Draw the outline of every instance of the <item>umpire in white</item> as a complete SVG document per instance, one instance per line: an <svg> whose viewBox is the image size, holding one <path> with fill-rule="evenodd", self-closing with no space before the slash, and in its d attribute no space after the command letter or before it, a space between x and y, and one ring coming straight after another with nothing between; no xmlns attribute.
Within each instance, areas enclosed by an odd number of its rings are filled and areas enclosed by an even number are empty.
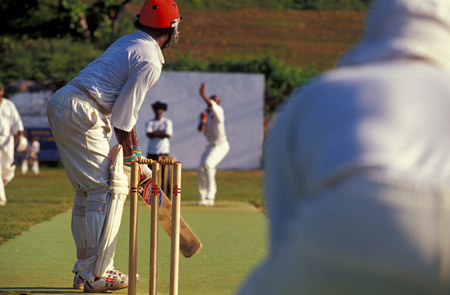
<svg viewBox="0 0 450 295"><path fill-rule="evenodd" d="M141 156L139 144L135 129L138 113L147 92L159 79L164 59L162 52L172 41L177 42L180 17L177 4L172 0L146 0L134 25L139 31L123 37L110 46L103 54L84 69L66 86L55 93L48 103L48 119L65 169L72 184L76 191L72 216L72 231L77 250L77 261L73 270L75 274L73 288L84 288L84 292L102 292L121 289L128 286L128 276L114 269L114 256L118 231L120 226L124 200L128 193L128 182L123 170L129 175L131 161ZM112 134L112 127L122 148L116 149L110 154L109 140ZM151 172L146 165L141 165L141 177L151 177Z"/></svg>

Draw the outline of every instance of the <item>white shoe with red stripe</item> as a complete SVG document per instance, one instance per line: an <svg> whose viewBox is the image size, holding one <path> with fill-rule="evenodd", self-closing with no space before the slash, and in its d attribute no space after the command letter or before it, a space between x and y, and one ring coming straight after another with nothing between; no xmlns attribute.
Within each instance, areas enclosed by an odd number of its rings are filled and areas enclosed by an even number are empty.
<svg viewBox="0 0 450 295"><path fill-rule="evenodd" d="M84 292L89 293L103 293L109 291L119 290L128 287L128 275L122 273L113 269L106 272L106 277L96 279L94 282L89 282L85 279L84 286ZM139 275L137 275L136 279L137 283L140 279Z"/></svg>

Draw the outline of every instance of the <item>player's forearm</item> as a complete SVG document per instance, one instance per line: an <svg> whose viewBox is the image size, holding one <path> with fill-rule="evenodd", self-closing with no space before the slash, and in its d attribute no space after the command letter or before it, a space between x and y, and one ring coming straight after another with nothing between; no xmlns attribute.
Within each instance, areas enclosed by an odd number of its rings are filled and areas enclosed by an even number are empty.
<svg viewBox="0 0 450 295"><path fill-rule="evenodd" d="M205 90L205 83L201 83L199 90L199 93L200 95L207 105L208 106L210 106L211 102L209 97L207 95L206 97Z"/></svg>
<svg viewBox="0 0 450 295"><path fill-rule="evenodd" d="M150 138L170 138L170 135L165 132L164 130L159 130L161 131L155 131L147 133L147 136Z"/></svg>
<svg viewBox="0 0 450 295"><path fill-rule="evenodd" d="M139 142L136 130L136 129L135 125L131 131L132 143L132 144L134 147L139 146Z"/></svg>
<svg viewBox="0 0 450 295"><path fill-rule="evenodd" d="M161 138L167 138L171 136L164 131L166 130L161 130L156 132L155 131L155 136Z"/></svg>
<svg viewBox="0 0 450 295"><path fill-rule="evenodd" d="M22 130L20 131L19 131L13 135L13 136L16 141L19 137L20 136L24 136L24 131Z"/></svg>
<svg viewBox="0 0 450 295"><path fill-rule="evenodd" d="M203 93L202 92L201 96L203 100L204 100L207 105L208 106L212 105L211 104L210 98L209 98Z"/></svg>
<svg viewBox="0 0 450 295"><path fill-rule="evenodd" d="M114 129L118 143L122 145L124 158L125 157L129 157L133 155L134 154L133 147L133 133L132 135L134 128L132 131L128 132L114 127Z"/></svg>

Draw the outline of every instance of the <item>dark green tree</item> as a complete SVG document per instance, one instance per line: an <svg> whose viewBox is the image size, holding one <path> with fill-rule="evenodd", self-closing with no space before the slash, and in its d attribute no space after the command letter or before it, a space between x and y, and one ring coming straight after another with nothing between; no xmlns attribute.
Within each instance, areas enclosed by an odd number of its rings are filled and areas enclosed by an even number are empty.
<svg viewBox="0 0 450 295"><path fill-rule="evenodd" d="M1 0L0 5L0 35L6 35L32 39L41 38L50 38L70 36L77 39L82 39L87 42L91 41L95 42L99 38L101 38L103 33L117 33L118 25L122 18L126 5L132 0L98 0L94 1L80 0L61 0L55 1L33 0Z"/></svg>

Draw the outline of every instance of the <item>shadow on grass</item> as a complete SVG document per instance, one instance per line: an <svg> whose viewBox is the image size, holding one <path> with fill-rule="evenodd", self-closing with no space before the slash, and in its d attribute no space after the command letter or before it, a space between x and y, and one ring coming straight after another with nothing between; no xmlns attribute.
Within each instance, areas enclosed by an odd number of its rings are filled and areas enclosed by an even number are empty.
<svg viewBox="0 0 450 295"><path fill-rule="evenodd" d="M84 292L81 290L76 290L72 288L55 288L47 287L49 288L41 287L30 287L24 288L16 287L12 287L10 288L0 288L0 295L14 295L43 294L74 294L79 293L77 294Z"/></svg>

